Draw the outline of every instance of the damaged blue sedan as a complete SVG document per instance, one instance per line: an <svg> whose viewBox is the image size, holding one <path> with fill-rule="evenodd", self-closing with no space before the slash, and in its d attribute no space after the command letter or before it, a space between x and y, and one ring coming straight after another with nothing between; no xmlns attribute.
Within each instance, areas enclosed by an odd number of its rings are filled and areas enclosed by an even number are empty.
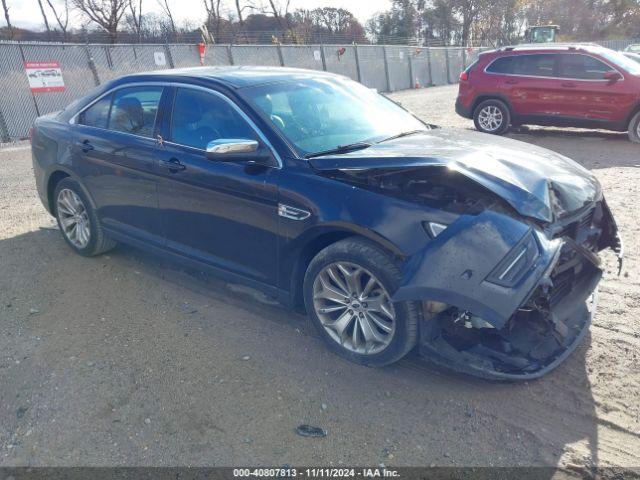
<svg viewBox="0 0 640 480"><path fill-rule="evenodd" d="M417 347L422 355L439 365L484 378L512 380L537 378L556 367L575 349L588 329L594 311L593 298L602 274L598 252L610 248L622 259L622 243L596 177L570 159L536 146L473 132L442 129L426 124L391 100L346 78L322 72L265 67L229 67L174 70L132 75L111 81L63 110L37 119L31 134L35 179L42 203L56 218L64 239L75 252L87 256L100 254L123 242L169 257L182 263L257 288L290 307L306 311L324 341L335 352L352 361L371 366L389 365Z"/></svg>

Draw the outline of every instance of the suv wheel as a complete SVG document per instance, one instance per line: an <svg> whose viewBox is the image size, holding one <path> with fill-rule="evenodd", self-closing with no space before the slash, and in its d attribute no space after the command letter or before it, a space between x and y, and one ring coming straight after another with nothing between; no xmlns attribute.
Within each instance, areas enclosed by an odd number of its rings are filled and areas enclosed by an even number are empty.
<svg viewBox="0 0 640 480"><path fill-rule="evenodd" d="M349 238L331 245L319 252L311 262L305 275L303 288L306 308L313 323L330 349L351 361L370 366L384 366L399 360L415 346L417 340L418 306L416 302L391 303L391 296L399 286L400 270L391 256L367 240L354 238Z"/></svg>
<svg viewBox="0 0 640 480"><path fill-rule="evenodd" d="M473 115L474 123L477 130L485 133L496 134L502 134L506 132L509 127L511 119L509 109L505 103L496 99L482 101L475 109Z"/></svg>
<svg viewBox="0 0 640 480"><path fill-rule="evenodd" d="M630 140L635 143L640 143L640 112L637 112L632 118L629 124L628 131L628 135Z"/></svg>
<svg viewBox="0 0 640 480"><path fill-rule="evenodd" d="M105 237L94 210L77 181L67 177L57 184L54 194L54 202L55 214L59 228L67 244L76 252L84 256L93 256L107 251L115 247L117 242Z"/></svg>

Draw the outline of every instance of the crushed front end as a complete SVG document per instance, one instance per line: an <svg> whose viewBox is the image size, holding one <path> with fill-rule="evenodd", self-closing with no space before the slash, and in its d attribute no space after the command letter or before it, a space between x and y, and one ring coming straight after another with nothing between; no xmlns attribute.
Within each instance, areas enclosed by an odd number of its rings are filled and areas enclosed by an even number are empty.
<svg viewBox="0 0 640 480"><path fill-rule="evenodd" d="M423 302L423 318L420 330L419 348L422 355L442 366L485 378L501 380L523 380L541 377L563 362L580 343L588 328L595 310L596 290L602 274L598 252L611 247L622 259L622 247L614 220L605 202L601 199L579 213L545 228L536 228L499 213L488 211L476 216L463 216L436 237L427 248L407 260L403 281L393 300L419 300Z"/></svg>

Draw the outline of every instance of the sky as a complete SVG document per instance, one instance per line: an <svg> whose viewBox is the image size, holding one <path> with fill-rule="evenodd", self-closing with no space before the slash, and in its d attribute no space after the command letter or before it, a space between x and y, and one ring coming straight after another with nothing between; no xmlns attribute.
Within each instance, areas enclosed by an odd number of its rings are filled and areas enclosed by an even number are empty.
<svg viewBox="0 0 640 480"><path fill-rule="evenodd" d="M363 24L375 13L387 10L391 4L391 0L291 0L290 11L300 8L310 9L321 7L345 8L351 11ZM43 23L37 0L7 0L11 20L15 27L30 28L43 28ZM174 14L179 24L184 20L190 20L197 23L204 17L204 8L202 0L168 0ZM159 13L160 11L156 0L143 0L143 10ZM223 3L233 7L233 0L223 0ZM6 25L4 16L0 15L0 26ZM55 23L54 17L47 12L51 24ZM286 0L280 0L281 4ZM54 4L59 3L54 0ZM80 22L75 21L76 25Z"/></svg>

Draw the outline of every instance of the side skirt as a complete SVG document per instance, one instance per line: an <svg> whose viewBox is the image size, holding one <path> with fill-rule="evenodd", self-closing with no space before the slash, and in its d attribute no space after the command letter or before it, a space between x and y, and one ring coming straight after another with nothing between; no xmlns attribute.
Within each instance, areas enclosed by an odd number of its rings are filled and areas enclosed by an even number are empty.
<svg viewBox="0 0 640 480"><path fill-rule="evenodd" d="M227 270L219 268L207 263L186 257L157 245L146 242L103 226L104 231L106 235L115 240L129 245L142 251L149 252L167 259L173 262L195 270L203 271L222 280L227 282L241 284L260 291L266 295L274 298L289 309L291 306L291 296L289 292L267 284L257 281Z"/></svg>

